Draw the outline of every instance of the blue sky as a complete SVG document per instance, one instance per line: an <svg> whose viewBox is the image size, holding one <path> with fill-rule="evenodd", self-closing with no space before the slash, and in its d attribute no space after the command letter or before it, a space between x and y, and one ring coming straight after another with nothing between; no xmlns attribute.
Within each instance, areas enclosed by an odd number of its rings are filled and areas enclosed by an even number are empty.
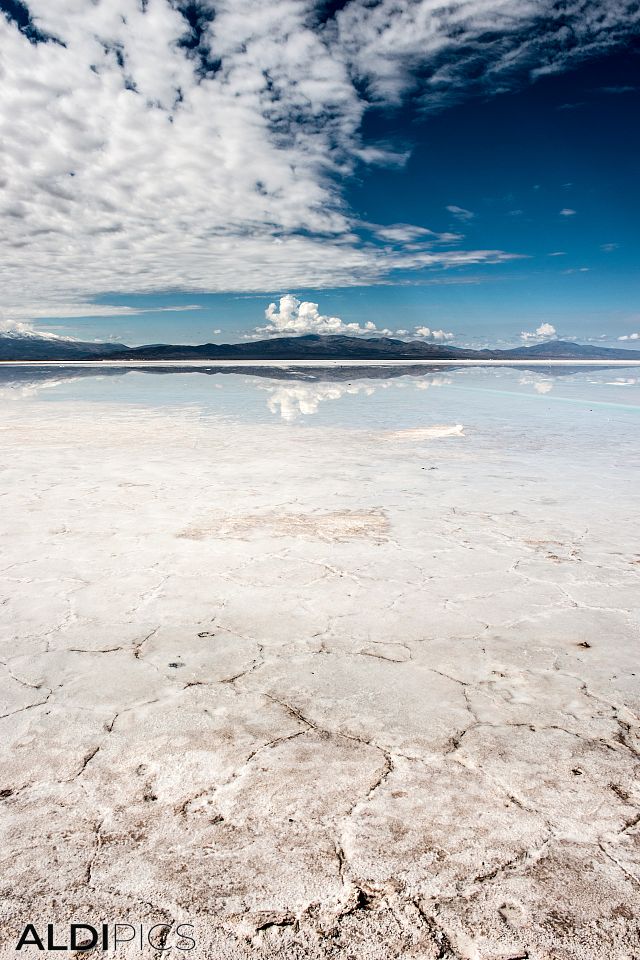
<svg viewBox="0 0 640 960"><path fill-rule="evenodd" d="M640 214L637 159L640 154L640 28L634 4L583 1L562 14L547 0L463 0L445 5L423 0L315 4L306 0L252 1L252 26L242 21L243 0L234 3L114 0L107 9L70 3L0 1L0 45L12 65L15 88L7 91L0 210L4 230L0 329L138 342L200 342L308 332L398 335L473 345L532 342L552 336L639 347L640 309L637 227Z"/></svg>

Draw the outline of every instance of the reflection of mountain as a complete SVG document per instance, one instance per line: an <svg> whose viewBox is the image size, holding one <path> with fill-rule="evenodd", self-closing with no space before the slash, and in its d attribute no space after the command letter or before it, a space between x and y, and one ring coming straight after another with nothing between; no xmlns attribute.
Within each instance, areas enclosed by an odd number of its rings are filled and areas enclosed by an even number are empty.
<svg viewBox="0 0 640 960"><path fill-rule="evenodd" d="M214 365L203 367L151 367L143 364L133 367L115 367L105 364L98 367L89 367L21 365L0 366L0 389L3 397L36 394L40 388L57 386L81 380L100 378L120 378L142 373L148 376L163 377L178 374L199 376L250 376L260 381L272 381L274 391L277 383L290 383L329 388L315 394L317 403L311 392L298 394L302 405L318 406L323 400L337 399L347 393L361 392L358 387L373 390L376 384L393 381L402 378L414 381L417 388L424 390L454 382L450 378L471 375L474 368L452 365L431 367L425 365L372 367L353 366L329 367L253 367L249 365L218 367ZM521 374L530 369L519 381L535 387L535 383L551 384L553 380L579 375L592 377L599 371L612 370L603 363L603 367L589 367L588 375L584 368L567 365L560 367L544 367L492 368L496 376L517 369ZM632 378L619 378L611 385L630 382ZM338 395L334 388L345 387ZM290 394L292 401L295 406L295 396ZM549 387L543 387L543 392L548 392ZM299 413L304 412L298 403ZM360 381L369 381L366 386Z"/></svg>
<svg viewBox="0 0 640 960"><path fill-rule="evenodd" d="M20 360L119 359L131 361L144 360L338 360L390 360L533 359L557 359L640 360L640 351L613 349L590 345L585 346L558 340L510 350L473 350L418 341L404 341L388 337L372 338L340 336L313 335L282 337L231 344L214 344L188 345L156 344L134 347L109 343L93 343L28 336L0 336L0 360Z"/></svg>

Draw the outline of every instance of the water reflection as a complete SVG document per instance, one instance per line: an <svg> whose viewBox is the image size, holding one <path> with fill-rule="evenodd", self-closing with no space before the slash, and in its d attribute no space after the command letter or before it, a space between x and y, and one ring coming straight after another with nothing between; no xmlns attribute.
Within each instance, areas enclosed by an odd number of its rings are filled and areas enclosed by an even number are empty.
<svg viewBox="0 0 640 960"><path fill-rule="evenodd" d="M426 415L444 417L444 423L482 416L486 419L527 417L533 412L548 411L548 404L569 403L585 406L592 412L597 408L640 411L640 381L633 368L517 367L464 367L448 366L272 368L250 367L175 367L97 368L18 366L0 367L0 400L44 403L59 401L122 403L164 408L190 404L206 415L258 420L277 419L287 424L312 423L369 427L373 422L396 428L422 427ZM557 414L556 419L567 419L567 414Z"/></svg>
<svg viewBox="0 0 640 960"><path fill-rule="evenodd" d="M550 377L538 374L526 374L520 378L519 383L526 386L531 386L536 393L543 395L550 393L553 388L553 382Z"/></svg>
<svg viewBox="0 0 640 960"><path fill-rule="evenodd" d="M346 395L354 396L360 394L371 396L380 385L376 384L357 383L303 383L288 385L259 384L260 388L268 392L267 406L271 412L287 422L292 422L300 418L317 414L320 404L329 401L337 401ZM389 386L385 383L383 387Z"/></svg>

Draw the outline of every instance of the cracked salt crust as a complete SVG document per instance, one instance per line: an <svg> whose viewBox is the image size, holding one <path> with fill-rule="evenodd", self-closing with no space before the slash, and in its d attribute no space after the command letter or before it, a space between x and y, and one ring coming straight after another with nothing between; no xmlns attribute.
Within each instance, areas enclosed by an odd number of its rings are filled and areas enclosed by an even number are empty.
<svg viewBox="0 0 640 960"><path fill-rule="evenodd" d="M555 428L516 447L470 430L435 436L432 430L364 432L230 424L183 409L166 414L114 405L92 406L19 407L3 422L2 557L0 564L0 728L3 864L0 950L9 958L20 926L34 918L194 923L200 956L214 960L350 958L357 960L515 960L630 960L640 956L637 924L640 902L638 524L628 477L637 452L630 437L624 450L603 434L593 448Z"/></svg>

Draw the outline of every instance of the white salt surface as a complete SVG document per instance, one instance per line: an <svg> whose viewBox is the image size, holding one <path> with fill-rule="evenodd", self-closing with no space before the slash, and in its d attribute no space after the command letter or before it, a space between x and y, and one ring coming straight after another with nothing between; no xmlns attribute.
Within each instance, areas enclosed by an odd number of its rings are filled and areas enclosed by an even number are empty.
<svg viewBox="0 0 640 960"><path fill-rule="evenodd" d="M0 595L2 885L0 943L8 958L26 921L194 924L197 948L187 956L225 960L285 958L618 960L640 957L639 740L639 553L637 385L627 383L618 403L611 374L541 392L519 372L501 380L427 380L343 385L220 380L234 401L204 404L201 380L154 379L152 403L147 379L112 383L8 383L3 406ZM149 947L122 956L157 956Z"/></svg>

